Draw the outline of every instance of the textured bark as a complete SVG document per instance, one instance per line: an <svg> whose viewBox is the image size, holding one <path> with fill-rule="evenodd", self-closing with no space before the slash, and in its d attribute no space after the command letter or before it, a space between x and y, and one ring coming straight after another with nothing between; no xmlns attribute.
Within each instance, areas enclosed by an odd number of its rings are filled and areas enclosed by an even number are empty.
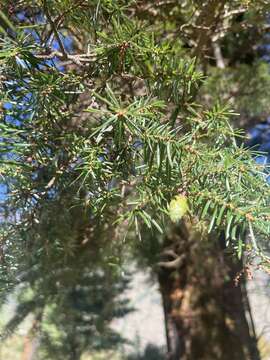
<svg viewBox="0 0 270 360"><path fill-rule="evenodd" d="M166 323L166 328L168 347L168 359L173 360L256 360L260 358L257 351L255 334L251 333L246 317L246 309L245 305L246 297L241 285L235 286L235 279L240 268L241 264L225 254L219 241L204 235L199 231L188 229L187 224L182 224L179 228L175 229L170 237L166 241L166 249L171 249L174 253L185 254L185 258L177 269L162 267L159 273L159 282L163 300Z"/></svg>

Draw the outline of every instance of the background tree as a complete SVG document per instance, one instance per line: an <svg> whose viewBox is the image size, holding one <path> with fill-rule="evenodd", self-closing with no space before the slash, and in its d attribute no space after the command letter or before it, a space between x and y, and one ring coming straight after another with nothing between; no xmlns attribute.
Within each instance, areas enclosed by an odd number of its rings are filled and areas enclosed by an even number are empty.
<svg viewBox="0 0 270 360"><path fill-rule="evenodd" d="M138 255L137 243L145 262L157 268L165 309L169 354L172 359L256 359L258 355L245 315L242 290L232 285L240 265L227 254L234 254L241 258L246 251L251 258L255 253L261 257L261 265L267 267L269 260L264 248L269 235L269 217L268 190L262 167L254 162L253 153L241 145L243 134L233 129L228 120L235 115L227 106L216 103L217 97L224 100L237 83L237 91L232 96L234 105L241 109L237 94L246 79L226 78L227 63L243 73L241 69L256 64L254 54L240 52L234 37L256 43L264 30L269 6L267 2L227 1L168 1L155 3L146 1L44 1L3 2L1 16L1 71L2 75L1 172L5 194L2 207L3 230L1 236L2 266L2 281L6 284L3 299L18 288L31 289L33 296L28 304L28 311L36 313L41 324L41 347L57 359L50 336L43 326L39 310L71 307L71 299L77 287L89 287L90 302L85 297L83 303L90 315L93 307L98 315L96 329L103 329L115 313L118 273L110 279L108 268L121 263L130 251ZM65 325L61 312L48 320L63 328L63 338L70 336L76 344L72 347L76 358L91 344L75 340L81 313L76 312ZM103 300L96 309L94 295L101 276L104 283L100 293L101 298L109 296L109 312ZM223 87L225 95L219 91L208 94L215 80ZM19 320L16 316L6 327L11 330ZM93 278L94 290L83 282ZM244 243L247 230L250 234L250 244ZM262 76L269 81L265 69ZM205 84L206 75L211 76Z"/></svg>

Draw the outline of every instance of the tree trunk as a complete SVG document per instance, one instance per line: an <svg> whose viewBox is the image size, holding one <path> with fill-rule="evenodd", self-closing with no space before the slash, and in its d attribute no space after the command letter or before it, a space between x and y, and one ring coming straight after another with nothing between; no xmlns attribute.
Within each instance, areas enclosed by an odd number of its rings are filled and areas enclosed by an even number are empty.
<svg viewBox="0 0 270 360"><path fill-rule="evenodd" d="M257 350L255 334L251 332L246 317L246 295L241 285L236 286L235 280L242 265L224 252L221 242L202 234L198 229L194 231L194 224L183 223L180 227L175 228L170 236L165 241L165 248L163 256L172 256L173 260L160 262L159 281L164 307L169 360L259 360L260 357Z"/></svg>
<svg viewBox="0 0 270 360"><path fill-rule="evenodd" d="M22 360L37 360L37 352L39 345L39 340L38 338L26 336L24 340L23 351L22 356Z"/></svg>
<svg viewBox="0 0 270 360"><path fill-rule="evenodd" d="M34 320L30 329L27 335L25 336L24 341L22 356L21 360L36 360L37 358L37 352L40 344L40 340L39 336L40 332L40 324L42 317L42 312L39 312Z"/></svg>

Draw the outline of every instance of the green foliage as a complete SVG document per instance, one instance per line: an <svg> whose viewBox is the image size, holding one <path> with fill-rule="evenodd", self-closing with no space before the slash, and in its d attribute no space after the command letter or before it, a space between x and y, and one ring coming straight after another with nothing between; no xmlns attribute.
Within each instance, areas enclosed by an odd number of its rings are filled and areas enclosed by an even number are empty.
<svg viewBox="0 0 270 360"><path fill-rule="evenodd" d="M246 64L240 64L234 67L230 66L224 69L211 68L208 78L204 85L202 96L207 96L207 101L213 103L217 101L227 102L239 113L241 117L240 119L243 125L248 126L248 121L251 117L258 118L267 116L269 113L269 87L270 83L269 68L268 64L261 61L253 64L251 73L250 66Z"/></svg>
<svg viewBox="0 0 270 360"><path fill-rule="evenodd" d="M20 295L31 288L31 299L18 298L18 311L5 329L12 332L29 312L34 313L40 325L44 358L57 359L66 354L78 358L83 352L105 346L100 340L102 336L110 342L116 339L108 329L110 320L117 315L117 295L123 291L119 271L126 247L125 238L135 242L146 237L145 231L163 234L171 224L168 209L169 202L177 196L186 196L189 204L189 216L207 226L209 233L225 233L227 247L241 258L245 245L246 230L250 231L252 243L250 251L259 254L264 262L269 261L262 248L270 233L268 189L262 167L255 164L252 152L240 145L243 134L232 128L229 121L235 113L219 102L206 107L201 92L208 55L203 51L210 40L201 35L201 27L210 27L213 15L229 28L236 25L232 13L243 12L239 7L243 2L192 1L179 5L178 1L154 8L152 2L116 1L21 1L11 9L10 1L4 1L3 8L10 18L1 16L2 27L0 48L1 84L1 130L0 175L7 192L1 204L3 224L1 232L2 266L1 280L8 285L3 288L3 299L17 288ZM222 77L232 76L231 84L237 81L244 87L246 70L243 65L242 78L223 72ZM210 90L221 76L217 73L211 77L207 85ZM258 65L258 71L268 84L264 65ZM222 79L219 86L227 93L230 86ZM65 45L65 37L73 38L72 49ZM224 29L218 27L214 35L222 36ZM58 328L57 340L53 335L52 327ZM254 10L244 7L251 18ZM210 18L205 16L209 5L214 12L208 11ZM261 109L256 101L257 113ZM238 106L245 106L246 100ZM75 353L67 346L73 346Z"/></svg>
<svg viewBox="0 0 270 360"><path fill-rule="evenodd" d="M159 349L159 348L151 344L147 346L144 352L145 353L141 355L139 354L132 355L134 354L132 354L127 357L127 360L163 360L165 355L163 349Z"/></svg>

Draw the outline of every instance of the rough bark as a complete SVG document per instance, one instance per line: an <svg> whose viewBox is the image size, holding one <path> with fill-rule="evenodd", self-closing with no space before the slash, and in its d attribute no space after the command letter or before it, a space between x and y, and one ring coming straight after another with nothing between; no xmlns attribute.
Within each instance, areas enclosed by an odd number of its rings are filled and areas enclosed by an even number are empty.
<svg viewBox="0 0 270 360"><path fill-rule="evenodd" d="M220 242L201 233L197 230L190 230L185 223L175 229L166 240L165 247L177 254L186 254L181 264L176 268L162 266L159 272L159 282L162 295L165 315L168 347L168 360L256 360L260 358L257 350L255 334L250 331L246 316L246 296L241 285L235 286L235 279L240 268L241 264L225 253Z"/></svg>

